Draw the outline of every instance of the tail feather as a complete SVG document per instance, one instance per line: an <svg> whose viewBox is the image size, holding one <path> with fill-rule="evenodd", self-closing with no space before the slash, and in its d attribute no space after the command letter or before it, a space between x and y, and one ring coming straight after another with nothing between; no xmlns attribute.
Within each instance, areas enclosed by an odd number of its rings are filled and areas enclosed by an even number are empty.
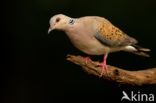
<svg viewBox="0 0 156 103"><path fill-rule="evenodd" d="M131 52L134 54L135 54L146 57L150 57L150 55L146 52L150 52L151 50L147 48L144 48L137 45L131 45L133 46L128 46L126 51Z"/></svg>
<svg viewBox="0 0 156 103"><path fill-rule="evenodd" d="M137 45L133 45L131 46L135 47L136 51L135 51L132 53L142 56L149 57L151 56L147 53L145 52L150 52L151 50L150 49L141 47Z"/></svg>
<svg viewBox="0 0 156 103"><path fill-rule="evenodd" d="M133 52L131 53L135 54L146 57L150 57L150 55L148 53L135 51L136 52Z"/></svg>
<svg viewBox="0 0 156 103"><path fill-rule="evenodd" d="M131 45L134 47L139 51L142 51L147 52L152 51L150 49L141 47L142 46L135 45Z"/></svg>

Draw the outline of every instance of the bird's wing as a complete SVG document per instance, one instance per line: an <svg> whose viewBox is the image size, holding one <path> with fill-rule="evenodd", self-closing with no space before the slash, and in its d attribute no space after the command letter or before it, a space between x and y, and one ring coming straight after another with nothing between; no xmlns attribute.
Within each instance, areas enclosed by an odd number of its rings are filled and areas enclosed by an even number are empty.
<svg viewBox="0 0 156 103"><path fill-rule="evenodd" d="M109 22L98 22L97 33L95 34L95 38L105 45L113 47L120 46L118 47L125 46L137 43L137 41L133 38L127 35L118 28L113 25Z"/></svg>

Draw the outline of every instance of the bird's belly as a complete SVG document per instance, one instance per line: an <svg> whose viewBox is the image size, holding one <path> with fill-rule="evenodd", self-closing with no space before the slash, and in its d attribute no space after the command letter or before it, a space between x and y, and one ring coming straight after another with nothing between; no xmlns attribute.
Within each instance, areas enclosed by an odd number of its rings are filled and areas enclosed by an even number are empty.
<svg viewBox="0 0 156 103"><path fill-rule="evenodd" d="M106 46L105 46L95 39L94 38L91 40L83 40L82 38L79 40L71 40L71 41L75 47L82 51L83 52L90 55L101 55L107 52L109 52L109 48Z"/></svg>
<svg viewBox="0 0 156 103"><path fill-rule="evenodd" d="M98 47L93 47L95 48L91 48L83 49L84 50L80 49L80 50L90 55L102 55L106 53L107 49L108 48Z"/></svg>

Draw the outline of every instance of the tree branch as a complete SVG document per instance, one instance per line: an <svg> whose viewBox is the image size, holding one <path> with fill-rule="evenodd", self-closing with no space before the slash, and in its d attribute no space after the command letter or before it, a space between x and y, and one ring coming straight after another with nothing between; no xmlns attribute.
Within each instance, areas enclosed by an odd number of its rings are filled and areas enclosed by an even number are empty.
<svg viewBox="0 0 156 103"><path fill-rule="evenodd" d="M108 65L108 67L107 72L103 73L101 77L101 78L106 79L112 81L114 81L121 84L138 85L145 85L152 84L156 84L156 68L149 68L145 70L134 71L130 71L126 70L116 67ZM100 77L102 68L99 65L98 67L99 62L89 61L88 60L86 64L86 60L80 56L68 55L67 58L67 60L72 62L76 64L81 66L83 70L90 74L92 74L96 76Z"/></svg>

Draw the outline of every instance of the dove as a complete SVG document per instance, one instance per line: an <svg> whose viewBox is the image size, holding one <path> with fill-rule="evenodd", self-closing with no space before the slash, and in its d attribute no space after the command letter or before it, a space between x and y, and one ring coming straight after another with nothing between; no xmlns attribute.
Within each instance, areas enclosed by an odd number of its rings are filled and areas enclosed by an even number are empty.
<svg viewBox="0 0 156 103"><path fill-rule="evenodd" d="M151 49L144 48L137 45L138 41L132 37L130 36L129 36L117 27L113 25L110 21L102 17L96 16L86 16L78 18L74 18L67 16L63 14L59 14L52 16L49 21L50 25L48 32L49 33L53 30L60 30L65 32L65 33L69 38L69 39L73 45L81 51L89 55L104 55L103 60L102 64L101 62L102 70L101 74L103 74L104 70L107 70L107 58L109 53L117 52L120 51L124 51L133 53L139 55L147 57L149 57L149 55L145 52L149 52L150 50Z"/></svg>

